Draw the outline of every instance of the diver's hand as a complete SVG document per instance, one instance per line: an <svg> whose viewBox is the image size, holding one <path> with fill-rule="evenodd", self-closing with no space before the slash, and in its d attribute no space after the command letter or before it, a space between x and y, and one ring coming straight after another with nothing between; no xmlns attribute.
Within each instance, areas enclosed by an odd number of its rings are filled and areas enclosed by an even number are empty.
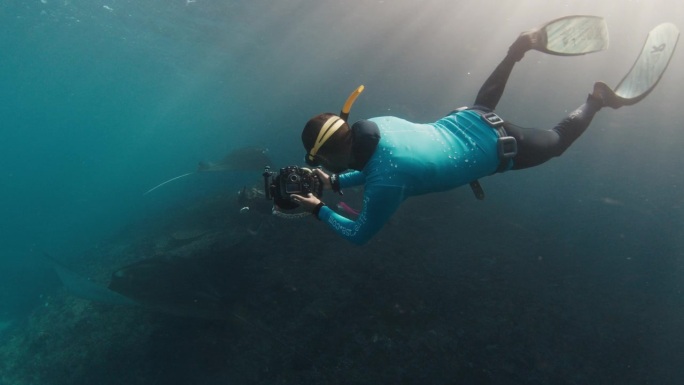
<svg viewBox="0 0 684 385"><path fill-rule="evenodd" d="M331 181L330 179L330 175L329 175L324 172L319 168L315 168L312 172L318 176L322 182L323 184L323 189L328 189L328 190L332 189Z"/></svg>
<svg viewBox="0 0 684 385"><path fill-rule="evenodd" d="M314 195L310 193L305 196L294 194L291 195L290 198L293 202L300 205L304 210L311 211L322 201Z"/></svg>

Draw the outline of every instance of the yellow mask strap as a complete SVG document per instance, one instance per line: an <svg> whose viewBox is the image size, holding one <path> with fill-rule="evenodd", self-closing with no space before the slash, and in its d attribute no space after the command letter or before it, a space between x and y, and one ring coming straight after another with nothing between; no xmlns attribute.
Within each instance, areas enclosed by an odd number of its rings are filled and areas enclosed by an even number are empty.
<svg viewBox="0 0 684 385"><path fill-rule="evenodd" d="M309 160L313 161L315 156L324 143L346 122L337 116L332 116L326 121L319 132L319 133L313 147L308 155Z"/></svg>

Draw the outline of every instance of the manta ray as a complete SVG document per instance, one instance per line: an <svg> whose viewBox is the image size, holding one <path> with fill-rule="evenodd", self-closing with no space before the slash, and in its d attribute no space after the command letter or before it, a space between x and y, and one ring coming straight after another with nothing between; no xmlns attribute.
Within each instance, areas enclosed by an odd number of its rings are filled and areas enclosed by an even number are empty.
<svg viewBox="0 0 684 385"><path fill-rule="evenodd" d="M191 172L180 175L163 182L147 191L142 195L146 195L159 188L171 182L197 173L204 172L233 171L258 171L263 170L265 166L272 166L271 161L266 154L268 150L260 147L245 147L233 151L228 154L218 162L200 162L196 170Z"/></svg>
<svg viewBox="0 0 684 385"><path fill-rule="evenodd" d="M116 269L112 274L108 285L96 283L70 269L47 255L62 283L69 293L80 298L107 304L136 306L163 313L186 317L214 320L241 318L235 314L233 305L241 296L246 277L244 273L245 263L248 259L254 257L254 250L244 242L236 245L217 245L205 250L199 250L189 256L154 256Z"/></svg>

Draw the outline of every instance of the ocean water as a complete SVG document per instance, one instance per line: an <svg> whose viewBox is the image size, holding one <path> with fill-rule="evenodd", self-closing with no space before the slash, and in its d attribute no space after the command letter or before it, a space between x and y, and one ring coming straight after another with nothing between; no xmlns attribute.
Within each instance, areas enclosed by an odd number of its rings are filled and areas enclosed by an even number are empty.
<svg viewBox="0 0 684 385"><path fill-rule="evenodd" d="M635 106L599 112L591 127L563 156L537 168L493 176L482 181L489 198L477 203L467 189L412 199L368 247L350 247L309 221L301 227L321 239L297 232L279 236L278 222L267 229L278 242L247 278L268 283L279 270L290 274L276 285L300 293L296 300L252 289L252 324L265 325L245 330L96 305L70 304L42 252L96 272L146 255L147 248L116 252L172 222L218 194L260 181L260 175L243 172L195 174L146 195L142 194L162 181L195 170L199 161L216 160L245 145L265 147L276 165L301 163L303 152L299 136L306 119L323 111L336 111L360 83L367 87L352 110L352 120L390 114L419 122L431 122L455 108L472 103L477 90L520 31L572 13L605 16L612 36L608 51L570 59L531 52L517 65L498 109L500 116L524 126L550 127L583 102L596 79L615 86L632 65L650 28L666 20L684 28L684 5L670 1L456 1L362 0L349 2L300 0L268 1L152 0L7 0L0 5L0 338L16 349L29 343L36 361L58 343L7 337L13 333L26 336L50 323L44 313L55 296L89 325L75 343L87 353L93 337L120 339L111 346L129 383L230 383L600 383L677 384L682 382L684 304L683 179L684 117L681 109L684 51L680 45L665 76L652 94ZM0 383L109 383L108 366L87 355L45 359L45 365L0 367ZM65 363L92 369L74 377L47 370ZM123 338L125 325L145 324L133 335L147 339ZM40 330L47 337L65 329ZM100 316L88 320L88 305ZM21 377L22 369L39 377Z"/></svg>

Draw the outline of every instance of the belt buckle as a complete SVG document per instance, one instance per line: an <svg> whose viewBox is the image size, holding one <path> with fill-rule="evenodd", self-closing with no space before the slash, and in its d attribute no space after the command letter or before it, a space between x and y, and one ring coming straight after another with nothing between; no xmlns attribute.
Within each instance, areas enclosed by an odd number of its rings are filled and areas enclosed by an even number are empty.
<svg viewBox="0 0 684 385"><path fill-rule="evenodd" d="M501 126L504 124L504 120L499 117L498 115L493 112L489 112L481 115L484 120L491 126L496 128Z"/></svg>
<svg viewBox="0 0 684 385"><path fill-rule="evenodd" d="M515 138L510 136L505 136L499 138L497 142L498 152L500 159L509 159L514 157L517 153L517 142Z"/></svg>

